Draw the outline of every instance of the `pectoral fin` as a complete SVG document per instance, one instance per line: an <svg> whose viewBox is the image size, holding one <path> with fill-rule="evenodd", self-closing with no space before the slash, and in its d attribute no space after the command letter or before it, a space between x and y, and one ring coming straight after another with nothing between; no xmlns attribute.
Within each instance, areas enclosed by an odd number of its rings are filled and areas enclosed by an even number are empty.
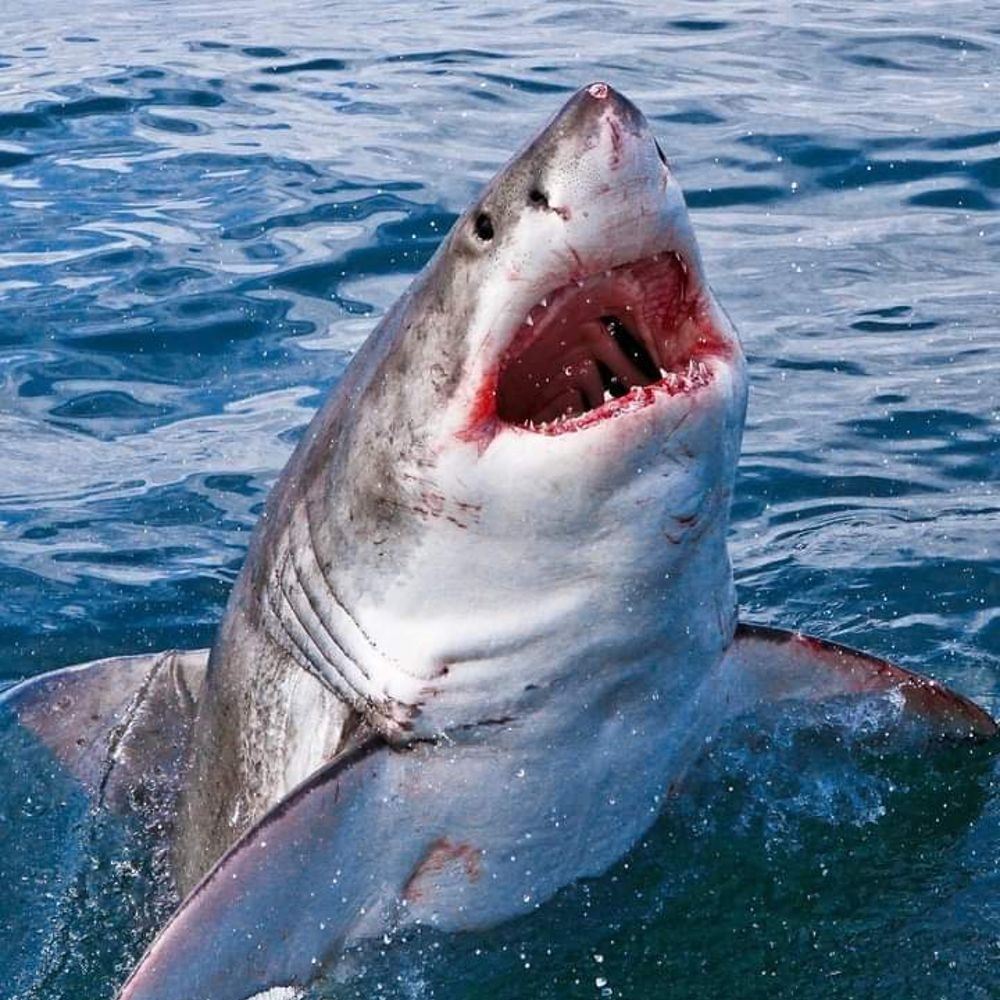
<svg viewBox="0 0 1000 1000"><path fill-rule="evenodd" d="M375 736L342 753L279 803L229 851L190 894L159 935L124 986L118 1000L264 1000L292 998L314 981L367 922L377 921L392 895L386 888L399 884L413 864L421 839L421 830L409 828L415 809L399 796L398 770L401 758ZM385 829L382 803L394 801L396 817L404 829Z"/></svg>
<svg viewBox="0 0 1000 1000"><path fill-rule="evenodd" d="M782 700L817 701L855 693L897 692L908 714L925 720L935 735L957 738L989 738L997 735L997 724L988 713L967 698L930 679L873 656L833 642L775 628L741 623L714 680L718 687L715 696L726 701L729 717L750 710L757 704Z"/></svg>
<svg viewBox="0 0 1000 1000"><path fill-rule="evenodd" d="M95 805L122 811L132 799L137 782L155 779L160 784L174 782L185 750L209 651L199 650L111 658L69 667L29 679L3 692L0 702L24 729L33 734L86 790Z"/></svg>

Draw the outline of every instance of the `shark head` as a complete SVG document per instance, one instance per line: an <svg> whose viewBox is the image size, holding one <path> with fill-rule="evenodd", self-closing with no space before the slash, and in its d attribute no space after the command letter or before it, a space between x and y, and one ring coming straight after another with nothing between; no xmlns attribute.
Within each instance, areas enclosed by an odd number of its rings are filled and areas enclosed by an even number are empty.
<svg viewBox="0 0 1000 1000"><path fill-rule="evenodd" d="M390 739L474 731L482 724L600 700L624 709L629 699L673 701L697 672L719 658L735 628L735 601L724 536L745 408L745 369L737 336L707 284L681 189L643 114L607 84L597 82L577 92L540 133L499 172L446 238L433 259L365 345L302 441L274 496L235 603L297 662L350 702Z"/></svg>

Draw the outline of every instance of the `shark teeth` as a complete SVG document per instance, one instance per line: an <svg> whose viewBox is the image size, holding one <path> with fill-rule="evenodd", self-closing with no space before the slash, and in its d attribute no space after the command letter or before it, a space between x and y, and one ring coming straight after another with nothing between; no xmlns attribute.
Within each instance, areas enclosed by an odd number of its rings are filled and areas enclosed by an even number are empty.
<svg viewBox="0 0 1000 1000"><path fill-rule="evenodd" d="M609 404L616 404L614 412L626 412L636 404L648 399L648 390L665 389L669 395L676 395L700 389L711 382L711 370L704 362L689 359L685 367L675 370L659 369L660 381L644 386L634 386L623 395L614 396L609 390L604 390L601 408ZM588 411L584 414L559 416L545 421L527 420L523 426L534 432L545 434L559 433L566 426L578 421L586 421L589 414L595 411Z"/></svg>
<svg viewBox="0 0 1000 1000"><path fill-rule="evenodd" d="M672 392L680 392L687 391L704 386L710 381L710 370L703 362L689 359L685 369L668 371L661 368L660 372L661 378L660 383Z"/></svg>

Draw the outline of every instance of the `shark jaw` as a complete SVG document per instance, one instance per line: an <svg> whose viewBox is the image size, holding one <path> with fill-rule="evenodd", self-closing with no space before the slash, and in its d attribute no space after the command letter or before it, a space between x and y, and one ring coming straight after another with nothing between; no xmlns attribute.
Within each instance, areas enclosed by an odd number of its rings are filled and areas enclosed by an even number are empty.
<svg viewBox="0 0 1000 1000"><path fill-rule="evenodd" d="M529 311L500 362L497 384L497 416L502 423L539 433L556 434L578 431L650 404L658 394L677 395L693 394L709 385L713 371L705 361L729 356L729 346L711 321L702 290L690 278L689 268L680 254L671 251L578 279L551 292Z"/></svg>

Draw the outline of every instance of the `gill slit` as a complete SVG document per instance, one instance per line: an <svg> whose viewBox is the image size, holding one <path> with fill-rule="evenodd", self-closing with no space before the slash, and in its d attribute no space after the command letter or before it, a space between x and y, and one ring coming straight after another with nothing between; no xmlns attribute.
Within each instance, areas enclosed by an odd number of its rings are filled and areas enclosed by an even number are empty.
<svg viewBox="0 0 1000 1000"><path fill-rule="evenodd" d="M287 554L288 562L293 572L293 585L297 583L318 626L321 635L329 640L329 647L324 649L324 643L317 639L313 630L306 625L304 614L296 608L296 614L315 644L320 650L325 662L335 669L348 685L361 693L368 692L364 695L372 705L374 695L371 675L361 662L350 655L326 623L307 584L308 577L296 562L294 545ZM361 681L348 676L348 671L352 668L355 675L360 675ZM387 698L390 702L395 699ZM291 600L286 594L286 599Z"/></svg>
<svg viewBox="0 0 1000 1000"><path fill-rule="evenodd" d="M376 660L387 665L414 680L422 683L427 681L428 677L415 672L402 662L390 657L383 652L361 624L358 618L347 606L337 591L325 567L317 555L318 549L315 531L308 501L302 507L308 536L309 550L312 554L318 572L317 576L322 583L325 591L325 595L353 626L359 636L371 651ZM360 661L356 661L359 669L361 669ZM363 670L366 677L369 675Z"/></svg>
<svg viewBox="0 0 1000 1000"><path fill-rule="evenodd" d="M290 622L287 616L279 614L269 594L272 611L280 624L283 632L294 646L294 651L288 650L306 671L316 678L329 690L359 710L366 708L376 715L384 715L384 710L375 702L370 693L358 687L352 681L324 651L289 592L286 573L291 560L290 550L283 555L277 576L276 585L282 601L282 609L292 616ZM323 662L333 667L333 677L327 675L320 666ZM298 635L290 625L292 621L298 628Z"/></svg>

